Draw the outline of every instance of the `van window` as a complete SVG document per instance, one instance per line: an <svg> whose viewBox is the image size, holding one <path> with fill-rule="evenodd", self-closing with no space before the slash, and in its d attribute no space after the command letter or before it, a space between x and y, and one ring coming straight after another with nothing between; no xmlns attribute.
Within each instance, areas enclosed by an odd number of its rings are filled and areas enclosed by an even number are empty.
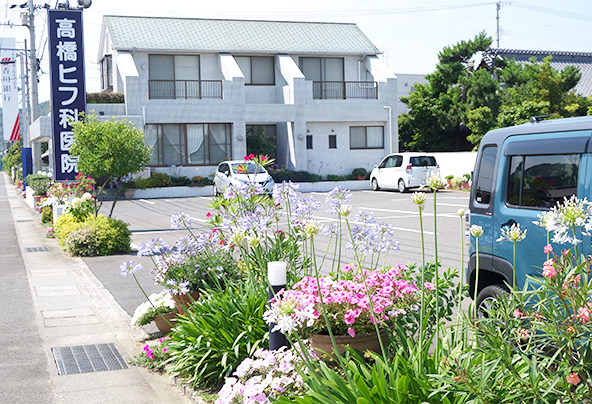
<svg viewBox="0 0 592 404"><path fill-rule="evenodd" d="M566 154L564 155L542 155L512 156L510 161L507 194L507 202L511 205L549 209L565 197L577 194L577 188L580 154Z"/></svg>
<svg viewBox="0 0 592 404"><path fill-rule="evenodd" d="M476 190L475 197L475 202L482 204L489 204L493 190L494 184L494 172L497 153L497 146L488 146L483 149L482 154L477 171L478 174L474 186Z"/></svg>
<svg viewBox="0 0 592 404"><path fill-rule="evenodd" d="M419 156L417 157L410 157L410 165L414 167L427 166L436 166L436 161L434 157L432 156Z"/></svg>

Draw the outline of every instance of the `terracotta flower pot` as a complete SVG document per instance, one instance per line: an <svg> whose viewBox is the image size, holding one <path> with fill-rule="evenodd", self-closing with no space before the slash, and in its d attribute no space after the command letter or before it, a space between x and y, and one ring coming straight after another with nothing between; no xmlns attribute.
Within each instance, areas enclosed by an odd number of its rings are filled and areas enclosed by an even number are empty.
<svg viewBox="0 0 592 404"><path fill-rule="evenodd" d="M362 352L369 350L375 352L379 352L381 351L379 339L376 332L357 334L353 337L349 335L333 335L338 348L338 352L342 355L345 351L347 346ZM319 354L327 353L331 355L333 354L333 346L329 335L319 334L311 334L309 338L312 348L318 351L324 351ZM384 330L380 330L380 335L383 345L387 345L388 339L387 335Z"/></svg>
<svg viewBox="0 0 592 404"><path fill-rule="evenodd" d="M163 334L168 334L171 330L171 329L176 323L176 318L177 312L171 312L169 313L163 313L165 314L155 316L154 321L159 331Z"/></svg>
<svg viewBox="0 0 592 404"><path fill-rule="evenodd" d="M193 304L199 297L200 295L199 291L194 291L187 294L183 294L173 295L173 299L174 299L176 304L178 313L180 314L184 314L186 309L190 308Z"/></svg>

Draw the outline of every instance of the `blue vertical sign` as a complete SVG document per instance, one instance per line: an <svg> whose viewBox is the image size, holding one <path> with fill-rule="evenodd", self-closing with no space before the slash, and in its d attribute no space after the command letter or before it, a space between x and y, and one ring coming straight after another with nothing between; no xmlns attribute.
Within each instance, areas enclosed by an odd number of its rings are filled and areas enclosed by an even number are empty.
<svg viewBox="0 0 592 404"><path fill-rule="evenodd" d="M85 111L86 106L82 14L82 10L49 10L48 15L50 67L51 107L54 180L61 181L74 180L78 172L76 158L72 157L69 152L74 140L70 120L78 120L80 113Z"/></svg>

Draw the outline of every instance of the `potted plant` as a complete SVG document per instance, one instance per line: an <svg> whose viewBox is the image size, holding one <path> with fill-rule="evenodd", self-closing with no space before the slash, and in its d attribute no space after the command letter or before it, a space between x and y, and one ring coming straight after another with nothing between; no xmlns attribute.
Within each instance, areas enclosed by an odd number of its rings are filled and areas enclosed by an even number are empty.
<svg viewBox="0 0 592 404"><path fill-rule="evenodd" d="M139 245L138 256L150 256L154 265L153 272L155 283L161 285L173 294L179 313L183 314L198 298L200 289L215 289L222 290L226 287L226 283L237 278L239 274L238 264L228 252L225 243L218 233L202 233L195 235L191 230L192 219L184 213L179 213L171 217L171 227L175 229L185 228L188 232L187 237L180 238L174 246L169 246L161 237Z"/></svg>
<svg viewBox="0 0 592 404"><path fill-rule="evenodd" d="M327 323L331 329L339 352L344 353L346 344L357 350L381 351L375 323L382 329L391 327L408 314L418 310L417 286L401 277L406 267L401 265L391 268L358 271L353 276L354 266L345 265L339 277L327 276L318 278L307 276L295 284L292 288L279 293L272 300L271 306L264 316L267 322L276 324L275 329L285 334L297 333L301 336L309 339L313 348L330 353L333 349ZM384 330L380 338L387 341ZM321 313L326 312L326 317Z"/></svg>
<svg viewBox="0 0 592 404"><path fill-rule="evenodd" d="M367 179L368 175L368 171L365 169L361 167L360 167L352 170L351 177L357 180L363 180Z"/></svg>
<svg viewBox="0 0 592 404"><path fill-rule="evenodd" d="M48 190L52 183L51 177L47 175L43 174L30 174L26 176L25 181L30 188L34 191L34 198L36 203L39 203L43 197L47 194Z"/></svg>
<svg viewBox="0 0 592 404"><path fill-rule="evenodd" d="M144 326L154 321L159 331L165 334L171 331L171 326L175 324L176 305L172 295L167 291L163 291L157 294L152 294L148 297L148 301L144 302L137 307L131 321L132 326Z"/></svg>
<svg viewBox="0 0 592 404"><path fill-rule="evenodd" d="M447 184L447 188L450 189L452 188L452 181L454 177L454 175L447 175L445 177Z"/></svg>

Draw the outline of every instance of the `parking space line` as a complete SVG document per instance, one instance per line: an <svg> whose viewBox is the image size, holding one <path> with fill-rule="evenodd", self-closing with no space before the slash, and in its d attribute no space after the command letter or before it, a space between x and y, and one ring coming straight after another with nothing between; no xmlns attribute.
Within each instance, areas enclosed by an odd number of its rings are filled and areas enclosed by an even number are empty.
<svg viewBox="0 0 592 404"><path fill-rule="evenodd" d="M157 203L144 199L139 199L139 201L149 204L155 204Z"/></svg>
<svg viewBox="0 0 592 404"><path fill-rule="evenodd" d="M396 230L410 232L417 233L421 233L421 231L417 229L413 229L400 227L392 226L392 228ZM323 217L317 216L318 221L332 222L336 222L337 220L336 218L330 217ZM364 225L364 222L350 221L349 223L351 224L360 225ZM424 230L424 234L434 235L433 234L435 233L428 231ZM383 219L381 218L376 218L379 219Z"/></svg>

